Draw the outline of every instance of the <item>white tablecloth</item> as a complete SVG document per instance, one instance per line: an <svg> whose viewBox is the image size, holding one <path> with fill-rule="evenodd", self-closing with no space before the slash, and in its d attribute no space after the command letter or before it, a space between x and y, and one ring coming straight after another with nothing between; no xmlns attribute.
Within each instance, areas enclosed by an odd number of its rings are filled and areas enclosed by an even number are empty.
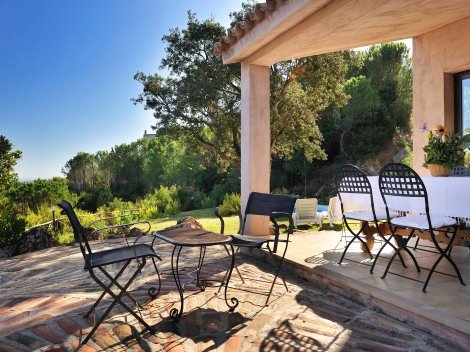
<svg viewBox="0 0 470 352"><path fill-rule="evenodd" d="M422 177L428 193L430 213L433 215L443 215L453 217L465 221L470 221L470 177ZM423 198L385 196L389 209L417 213L425 213L424 201ZM370 210L370 197L367 195L342 193L341 195L346 211ZM384 209L384 204L378 186L378 176L368 177L371 184L373 191L374 202L376 209Z"/></svg>

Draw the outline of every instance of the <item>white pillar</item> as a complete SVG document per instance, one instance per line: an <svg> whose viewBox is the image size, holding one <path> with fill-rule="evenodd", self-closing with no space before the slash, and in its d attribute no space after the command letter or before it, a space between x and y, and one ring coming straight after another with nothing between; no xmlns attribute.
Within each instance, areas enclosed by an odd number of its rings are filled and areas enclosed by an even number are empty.
<svg viewBox="0 0 470 352"><path fill-rule="evenodd" d="M254 65L242 62L241 65L241 191L242 213L244 211L249 195L253 191L268 193L270 192L270 175L271 163L270 156L270 67ZM244 234L261 235L269 233L269 219L249 216Z"/></svg>

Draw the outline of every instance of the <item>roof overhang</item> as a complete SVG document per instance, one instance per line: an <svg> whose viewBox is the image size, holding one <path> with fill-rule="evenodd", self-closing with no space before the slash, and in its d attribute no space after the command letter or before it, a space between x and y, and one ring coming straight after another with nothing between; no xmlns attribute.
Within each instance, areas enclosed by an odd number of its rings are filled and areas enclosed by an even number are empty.
<svg viewBox="0 0 470 352"><path fill-rule="evenodd" d="M244 29L241 35L237 35L238 26L232 30L234 40L225 45L221 52L225 64L243 61L258 65L268 66L280 61L304 57L418 36L466 17L470 15L470 0L286 0L271 0L266 3L271 6L271 11L264 11L261 21L248 30Z"/></svg>

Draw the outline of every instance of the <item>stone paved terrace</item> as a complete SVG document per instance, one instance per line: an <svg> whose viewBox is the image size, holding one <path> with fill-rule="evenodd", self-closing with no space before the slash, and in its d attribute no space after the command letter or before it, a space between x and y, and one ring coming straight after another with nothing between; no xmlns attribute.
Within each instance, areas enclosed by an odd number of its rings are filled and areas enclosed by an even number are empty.
<svg viewBox="0 0 470 352"><path fill-rule="evenodd" d="M168 318L169 311L179 300L171 275L167 271L162 277L162 294L155 300L150 302L146 291L156 280L150 264L132 287L132 292L147 308L143 313L147 322L154 324L158 332L154 336L147 333L140 335L141 327L120 308L116 308L82 351L299 351L461 351L461 347L432 335L412 325L399 321L343 295L302 280L295 276L286 274L290 292L286 293L282 283L276 285L271 305L264 307L265 296L248 291L264 292L272 279L269 266L250 257L239 257L238 264L246 280L244 285L234 273L230 294L239 298L240 304L234 313L228 313L222 295L217 293L217 288L208 288L203 292L190 290L186 291L185 313L179 322L174 325ZM82 316L101 292L83 269L83 260L77 247L58 247L0 261L0 351L64 351L77 349L81 337L89 331L92 323ZM222 249L209 248L203 274L220 279L229 263ZM157 243L157 250L163 258L160 268L168 271L171 245ZM95 244L95 248L109 248L123 244L123 240L108 240ZM194 264L195 250L184 255L184 263Z"/></svg>

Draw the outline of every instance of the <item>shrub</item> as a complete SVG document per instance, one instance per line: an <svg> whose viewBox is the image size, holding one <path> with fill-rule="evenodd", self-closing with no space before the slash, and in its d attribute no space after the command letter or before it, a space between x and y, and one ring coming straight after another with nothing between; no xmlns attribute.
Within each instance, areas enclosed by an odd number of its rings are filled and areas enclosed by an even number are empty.
<svg viewBox="0 0 470 352"><path fill-rule="evenodd" d="M25 228L26 223L24 219L19 218L13 208L12 204L5 199L0 199L0 248L17 243L21 237L21 235Z"/></svg>
<svg viewBox="0 0 470 352"><path fill-rule="evenodd" d="M271 191L273 192L270 193L274 194L281 195L288 195L289 193L289 191L284 187L280 187L282 188L277 188Z"/></svg>
<svg viewBox="0 0 470 352"><path fill-rule="evenodd" d="M239 212L241 208L241 199L240 194L232 193L225 195L222 205L220 208L220 213L222 216L226 216L237 215Z"/></svg>

